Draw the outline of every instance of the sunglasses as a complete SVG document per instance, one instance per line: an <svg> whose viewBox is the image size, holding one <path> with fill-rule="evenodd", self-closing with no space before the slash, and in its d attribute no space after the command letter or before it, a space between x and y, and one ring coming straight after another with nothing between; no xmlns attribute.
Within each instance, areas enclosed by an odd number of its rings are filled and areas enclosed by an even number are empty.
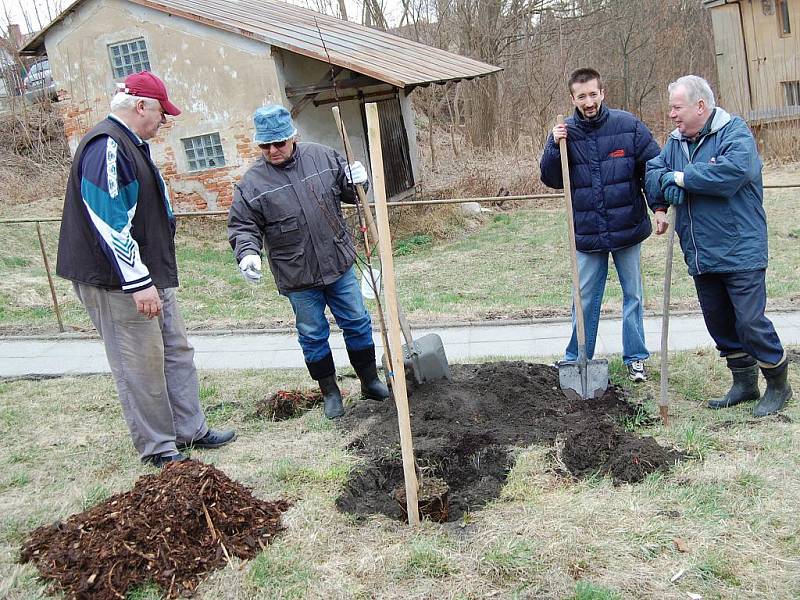
<svg viewBox="0 0 800 600"><path fill-rule="evenodd" d="M264 150L268 150L272 146L277 149L281 149L285 147L289 140L278 141L269 143L258 144L258 147Z"/></svg>

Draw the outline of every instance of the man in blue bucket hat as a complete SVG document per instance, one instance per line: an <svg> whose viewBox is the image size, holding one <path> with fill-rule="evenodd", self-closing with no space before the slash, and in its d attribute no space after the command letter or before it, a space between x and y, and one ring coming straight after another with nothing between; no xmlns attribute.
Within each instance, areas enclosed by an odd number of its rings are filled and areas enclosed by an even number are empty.
<svg viewBox="0 0 800 600"><path fill-rule="evenodd" d="M335 366L328 340L330 331L324 308L329 307L343 334L350 361L361 382L362 395L380 401L389 397L388 387L378 378L370 317L365 307L353 268L356 255L355 247L342 215L341 202L356 203L354 184L368 184L366 170L358 161L350 165L333 149L319 144L296 141L297 131L288 109L271 103L257 109L253 117L255 129L254 140L263 155L248 169L235 189L228 220L228 237L241 271L248 282L257 283L261 277L261 252L264 248L279 293L288 298L295 314L298 337L309 373L318 383L323 394L325 415L332 419L344 414L342 398L336 379Z"/></svg>

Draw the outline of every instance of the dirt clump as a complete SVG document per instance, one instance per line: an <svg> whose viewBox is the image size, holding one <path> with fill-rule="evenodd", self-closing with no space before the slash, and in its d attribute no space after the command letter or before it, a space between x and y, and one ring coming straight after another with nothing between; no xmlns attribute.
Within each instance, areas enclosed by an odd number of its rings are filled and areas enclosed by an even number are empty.
<svg viewBox="0 0 800 600"><path fill-rule="evenodd" d="M787 359L790 363L794 363L796 365L800 365L800 350L796 349L786 349Z"/></svg>
<svg viewBox="0 0 800 600"><path fill-rule="evenodd" d="M266 419L272 421L279 421L293 418L322 403L322 393L318 390L312 390L295 389L291 390L279 390L268 397L256 402L255 411L251 418Z"/></svg>
<svg viewBox="0 0 800 600"><path fill-rule="evenodd" d="M576 477L585 477L597 473L610 476L617 482L635 483L642 480L646 475L673 463L680 455L674 450L662 447L651 437L640 438L632 435L611 422L601 422L596 425L573 431L564 439L563 450L558 443L555 450L556 457L560 458L569 473Z"/></svg>
<svg viewBox="0 0 800 600"><path fill-rule="evenodd" d="M667 471L681 456L679 452L660 446L651 438L642 438L623 427L623 422L642 422L642 407L627 402L622 388L610 386L601 398L593 400L569 399L559 387L557 369L550 366L519 361L452 365L452 381L441 380L418 386L409 380L409 404L417 465L429 476L441 478L449 487L449 521L459 520L464 513L479 508L498 496L514 463L514 449L536 444L553 446L557 464L564 466L571 476L582 477L596 473L610 476L615 483L638 482L651 471ZM363 466L356 470L337 501L339 509L360 517L380 513L399 519L404 518L391 492L404 484L395 403L365 400L351 407L338 423L353 434L349 447L364 458Z"/></svg>
<svg viewBox="0 0 800 600"><path fill-rule="evenodd" d="M34 530L23 545L19 561L35 563L42 577L53 580L50 591L64 593L67 598L79 600L107 600L123 598L131 588L153 582L160 586L166 598L192 596L203 574L225 565L231 557L251 558L263 549L282 528L280 515L291 507L287 501L266 502L255 498L248 489L211 465L189 460L169 464L158 474L139 477L131 491L116 495L86 511L72 516L66 520Z"/></svg>

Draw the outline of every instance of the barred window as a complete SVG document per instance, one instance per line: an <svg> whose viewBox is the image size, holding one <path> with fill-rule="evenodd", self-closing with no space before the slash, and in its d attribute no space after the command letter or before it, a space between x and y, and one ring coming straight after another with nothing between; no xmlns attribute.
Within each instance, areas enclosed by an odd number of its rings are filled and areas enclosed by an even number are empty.
<svg viewBox="0 0 800 600"><path fill-rule="evenodd" d="M144 38L137 39L110 45L108 47L114 78L119 79L131 74L146 70L151 70L147 48Z"/></svg>
<svg viewBox="0 0 800 600"><path fill-rule="evenodd" d="M225 166L225 160L219 133L214 133L182 139L190 171L195 171L220 167Z"/></svg>
<svg viewBox="0 0 800 600"><path fill-rule="evenodd" d="M786 106L800 106L800 81L788 81L786 82L781 82L785 97Z"/></svg>
<svg viewBox="0 0 800 600"><path fill-rule="evenodd" d="M782 38L791 35L791 26L789 8L788 0L778 0L778 4L777 9L779 25L779 32Z"/></svg>

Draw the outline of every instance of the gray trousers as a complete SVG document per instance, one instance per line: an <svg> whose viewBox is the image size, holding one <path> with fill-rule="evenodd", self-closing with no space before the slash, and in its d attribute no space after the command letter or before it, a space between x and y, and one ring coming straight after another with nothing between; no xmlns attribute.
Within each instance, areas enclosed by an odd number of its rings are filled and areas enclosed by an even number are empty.
<svg viewBox="0 0 800 600"><path fill-rule="evenodd" d="M194 350L188 341L184 321L179 311L174 288L158 290L163 306L161 314L156 318L150 319L138 312L132 294L73 282L74 290L104 342L106 354L116 385L122 409L133 443L141 458L157 455L171 455L177 453L176 443L189 443L204 436L208 429L199 401L199 381L193 360Z"/></svg>

